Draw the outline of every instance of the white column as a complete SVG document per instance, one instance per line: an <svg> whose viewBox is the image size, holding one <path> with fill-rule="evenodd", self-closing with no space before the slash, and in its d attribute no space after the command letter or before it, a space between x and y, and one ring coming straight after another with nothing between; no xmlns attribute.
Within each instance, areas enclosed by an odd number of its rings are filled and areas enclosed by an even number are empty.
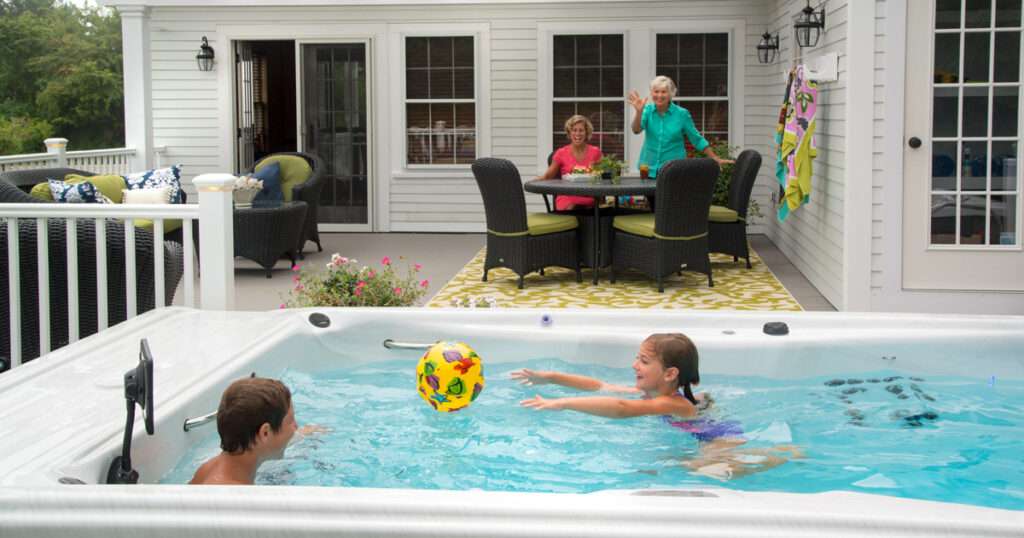
<svg viewBox="0 0 1024 538"><path fill-rule="evenodd" d="M213 310L234 310L234 277L232 187L236 179L232 174L202 174L193 179L193 185L197 188L199 209L200 283L200 300L202 309Z"/></svg>
<svg viewBox="0 0 1024 538"><path fill-rule="evenodd" d="M65 138L49 138L44 140L47 153L57 155L56 162L56 166L61 167L67 167L67 160L66 153L68 140Z"/></svg>
<svg viewBox="0 0 1024 538"><path fill-rule="evenodd" d="M124 5L118 7L122 21L122 39L124 94L125 134L125 146L134 148L136 152L132 158L131 169L136 170L153 169L152 98L151 56L150 47L150 8L136 5Z"/></svg>

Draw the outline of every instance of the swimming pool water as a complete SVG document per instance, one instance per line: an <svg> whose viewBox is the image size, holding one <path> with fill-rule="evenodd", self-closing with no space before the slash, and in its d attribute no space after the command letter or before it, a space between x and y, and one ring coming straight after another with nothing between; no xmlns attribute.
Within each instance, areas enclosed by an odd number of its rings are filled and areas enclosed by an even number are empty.
<svg viewBox="0 0 1024 538"><path fill-rule="evenodd" d="M732 480L692 474L681 462L701 456L701 444L657 417L617 420L570 412L533 411L520 407L517 402L533 394L554 397L588 394L552 385L524 387L509 380L509 372L521 368L570 372L627 385L633 384L632 370L543 359L485 366L486 388L470 407L455 413L435 413L415 391L415 362L389 361L312 374L288 368L280 378L292 389L297 421L329 427L331 432L306 436L289 448L285 459L264 464L257 477L258 484L439 489L467 489L583 493L607 489L654 489L715 487L800 493L841 490L1024 510L1024 380L915 375L887 371L784 380L756 377L704 374L698 392L707 392L715 401L706 414L718 420L739 420L749 440L740 450L798 444L804 454L778 467ZM200 463L219 452L219 437L211 427L208 437L196 444L160 483L186 483ZM755 467L757 456L746 458Z"/></svg>

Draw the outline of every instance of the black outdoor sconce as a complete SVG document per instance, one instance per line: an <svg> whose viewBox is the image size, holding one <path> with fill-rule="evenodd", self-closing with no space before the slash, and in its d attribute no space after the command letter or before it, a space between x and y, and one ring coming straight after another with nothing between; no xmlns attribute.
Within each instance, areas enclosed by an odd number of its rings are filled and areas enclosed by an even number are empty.
<svg viewBox="0 0 1024 538"><path fill-rule="evenodd" d="M196 58L198 65L200 71L211 71L213 67L215 54L213 48L209 46L207 39L204 35L202 41L201 50L196 56Z"/></svg>
<svg viewBox="0 0 1024 538"><path fill-rule="evenodd" d="M816 13L809 5L810 0L807 0L807 5L802 11L802 15L794 25L796 32L796 39L799 46L804 48L816 46L821 32L825 24L825 9L819 5L820 9Z"/></svg>
<svg viewBox="0 0 1024 538"><path fill-rule="evenodd" d="M756 46L759 62L762 64L769 64L773 62L779 47L779 37L778 32L773 38L766 28L765 32L762 36L761 40Z"/></svg>

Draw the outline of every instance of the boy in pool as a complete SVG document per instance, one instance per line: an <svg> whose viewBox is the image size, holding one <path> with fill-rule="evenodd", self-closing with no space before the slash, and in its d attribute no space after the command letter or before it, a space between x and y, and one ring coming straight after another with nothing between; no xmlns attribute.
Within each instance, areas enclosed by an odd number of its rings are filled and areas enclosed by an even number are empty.
<svg viewBox="0 0 1024 538"><path fill-rule="evenodd" d="M520 405L536 410L571 410L611 418L629 418L648 415L660 415L666 422L691 434L701 443L701 457L683 462L694 473L721 479L736 478L775 467L788 461L775 452L786 452L800 457L797 447L781 446L770 449L734 450L747 441L738 422L720 421L698 416L698 411L711 403L705 394L695 397L690 386L699 385L698 352L692 341L682 333L652 334L641 344L633 369L637 379L634 387L610 384L593 378L569 374L522 369L511 373L511 379L523 384L536 385L553 383L581 390L644 395L640 400L611 396L576 397L547 399L538 395L521 401Z"/></svg>
<svg viewBox="0 0 1024 538"><path fill-rule="evenodd" d="M253 485L257 469L265 461L282 458L286 448L297 430L300 434L315 431L319 428L308 426L300 431L295 419L290 390L282 382L272 379L251 377L234 381L222 395L217 414L217 427L221 440L222 452L200 466L189 484Z"/></svg>

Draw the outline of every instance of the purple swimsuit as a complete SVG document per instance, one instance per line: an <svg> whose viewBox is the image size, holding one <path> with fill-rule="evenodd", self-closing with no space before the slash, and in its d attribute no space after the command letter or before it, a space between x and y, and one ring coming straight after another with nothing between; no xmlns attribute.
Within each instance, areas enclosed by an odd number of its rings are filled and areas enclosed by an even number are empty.
<svg viewBox="0 0 1024 538"><path fill-rule="evenodd" d="M746 440L740 422L731 420L719 421L705 417L699 417L681 420L677 417L672 415L661 415L662 419L669 424L691 434L699 441L706 442L721 438ZM686 397L682 394L678 393L671 397Z"/></svg>

